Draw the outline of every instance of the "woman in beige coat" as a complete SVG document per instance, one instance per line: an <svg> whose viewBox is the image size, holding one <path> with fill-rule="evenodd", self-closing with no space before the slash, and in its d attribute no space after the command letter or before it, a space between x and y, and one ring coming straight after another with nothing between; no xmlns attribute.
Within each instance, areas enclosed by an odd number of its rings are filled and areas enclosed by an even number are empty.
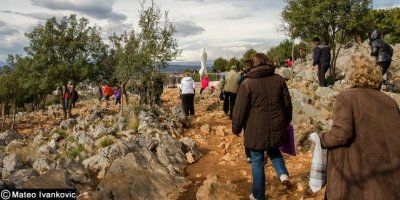
<svg viewBox="0 0 400 200"><path fill-rule="evenodd" d="M352 199L369 200L396 200L400 199L400 114L398 104L390 97L380 91L382 76L380 70L375 65L373 61L366 57L361 55L357 55L352 58L348 80L353 87L339 94L336 99L333 116L333 125L330 131L319 135L323 147L328 149L327 178L327 199L332 200Z"/></svg>

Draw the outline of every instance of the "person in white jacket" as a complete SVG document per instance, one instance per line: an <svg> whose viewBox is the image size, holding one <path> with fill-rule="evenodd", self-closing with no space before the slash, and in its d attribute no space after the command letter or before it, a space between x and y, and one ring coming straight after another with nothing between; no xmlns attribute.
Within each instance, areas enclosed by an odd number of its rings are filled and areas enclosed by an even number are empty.
<svg viewBox="0 0 400 200"><path fill-rule="evenodd" d="M186 116L190 116L190 115L194 116L195 114L194 105L195 87L195 83L192 77L190 77L190 73L186 72L184 75L184 78L182 78L181 82L179 85L179 89L181 90L181 94L182 106Z"/></svg>

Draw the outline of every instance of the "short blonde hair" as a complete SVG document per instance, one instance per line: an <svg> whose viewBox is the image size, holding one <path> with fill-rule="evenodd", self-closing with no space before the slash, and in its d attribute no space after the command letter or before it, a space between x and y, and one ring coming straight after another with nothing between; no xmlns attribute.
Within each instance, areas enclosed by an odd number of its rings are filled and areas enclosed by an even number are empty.
<svg viewBox="0 0 400 200"><path fill-rule="evenodd" d="M351 87L356 88L362 88L379 89L381 88L382 80L383 76L379 66L377 66L373 58L368 56L364 54L356 54L351 57L349 66L347 79Z"/></svg>

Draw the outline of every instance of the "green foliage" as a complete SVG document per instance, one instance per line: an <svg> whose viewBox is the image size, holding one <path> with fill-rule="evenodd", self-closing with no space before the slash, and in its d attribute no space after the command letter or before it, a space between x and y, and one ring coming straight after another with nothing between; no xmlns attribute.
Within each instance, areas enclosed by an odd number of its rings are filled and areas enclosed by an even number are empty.
<svg viewBox="0 0 400 200"><path fill-rule="evenodd" d="M292 59L292 54L293 42L287 39L280 42L278 46L272 47L268 50L267 55L268 58L274 63L279 66L285 65L284 64L285 60L288 59ZM298 43L300 44L295 44L294 49L294 58L296 59L300 57L300 49L304 49L306 50L308 49L308 45L303 42Z"/></svg>
<svg viewBox="0 0 400 200"><path fill-rule="evenodd" d="M63 131L60 131L59 134L60 135L62 139L67 139L68 137L68 136L67 132Z"/></svg>
<svg viewBox="0 0 400 200"><path fill-rule="evenodd" d="M103 148L107 147L113 144L114 142L115 141L111 138L107 137L103 139L100 141L100 146Z"/></svg>
<svg viewBox="0 0 400 200"><path fill-rule="evenodd" d="M83 145L78 145L78 146L71 149L66 152L67 156L72 159L75 159L78 155L79 157L79 154L85 150Z"/></svg>
<svg viewBox="0 0 400 200"><path fill-rule="evenodd" d="M391 44L400 43L400 8L391 8L393 9L388 9L372 10L370 13L369 18L367 21L369 28L368 30L370 31L374 29L380 29L385 37L385 41Z"/></svg>
<svg viewBox="0 0 400 200"><path fill-rule="evenodd" d="M228 63L228 61L223 58L218 58L214 61L213 68L213 72L222 72L226 70L226 67Z"/></svg>
<svg viewBox="0 0 400 200"><path fill-rule="evenodd" d="M245 61L247 60L251 60L256 53L257 55L257 51L253 49L250 49L245 52L240 60L240 67L245 67Z"/></svg>
<svg viewBox="0 0 400 200"><path fill-rule="evenodd" d="M239 60L235 57L231 58L228 62L226 67L226 71L229 71L230 70L232 66L236 66L237 69L241 69L242 68L242 64L241 64L240 60Z"/></svg>
<svg viewBox="0 0 400 200"><path fill-rule="evenodd" d="M160 79L163 80L158 74L160 70L166 67L168 63L180 55L181 51L178 48L177 40L173 36L175 28L168 17L168 11L161 15L161 9L151 0L150 5L146 7L146 1L144 0L141 3L141 9L139 13L139 27L136 31L132 26L131 31L119 36L115 35L110 38L113 44L113 48L115 53L116 65L114 76L122 86L123 90L128 81L132 79L141 84L141 90L139 95L141 96L141 103L146 103L150 104L159 99Z"/></svg>
<svg viewBox="0 0 400 200"><path fill-rule="evenodd" d="M333 52L332 64L335 66L338 53L341 47L336 47L336 43L344 44L353 36L359 34L363 31L365 26L366 26L365 21L371 8L371 0L286 0L287 4L281 14L290 36L293 38L298 38L307 41L314 37L318 36L322 39L326 41L331 45Z"/></svg>

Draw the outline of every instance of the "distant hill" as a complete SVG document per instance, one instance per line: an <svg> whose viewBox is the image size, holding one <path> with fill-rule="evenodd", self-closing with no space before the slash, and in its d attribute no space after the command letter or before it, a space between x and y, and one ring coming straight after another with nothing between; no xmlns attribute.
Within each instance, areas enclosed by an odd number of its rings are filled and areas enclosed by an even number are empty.
<svg viewBox="0 0 400 200"><path fill-rule="evenodd" d="M180 73L184 71L184 69L189 69L191 70L196 69L200 69L201 64L199 60L198 62L171 62L166 69L162 70L165 72L173 72ZM215 61L207 61L206 65L208 70L210 71L212 68L213 62Z"/></svg>

